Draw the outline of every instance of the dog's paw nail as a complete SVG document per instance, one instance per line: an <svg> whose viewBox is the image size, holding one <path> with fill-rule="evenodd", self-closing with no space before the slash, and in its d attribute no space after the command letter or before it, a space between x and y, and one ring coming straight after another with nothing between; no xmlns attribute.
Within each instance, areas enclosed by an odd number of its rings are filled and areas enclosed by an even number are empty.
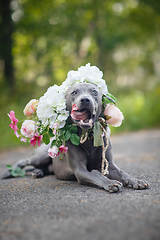
<svg viewBox="0 0 160 240"><path fill-rule="evenodd" d="M150 184L146 183L144 184L145 188L150 188Z"/></svg>
<svg viewBox="0 0 160 240"><path fill-rule="evenodd" d="M108 190L110 193L117 192L119 191L121 187L119 185L115 184L111 185L113 186L109 186Z"/></svg>
<svg viewBox="0 0 160 240"><path fill-rule="evenodd" d="M123 187L122 186L124 185L120 182L118 182L119 186Z"/></svg>

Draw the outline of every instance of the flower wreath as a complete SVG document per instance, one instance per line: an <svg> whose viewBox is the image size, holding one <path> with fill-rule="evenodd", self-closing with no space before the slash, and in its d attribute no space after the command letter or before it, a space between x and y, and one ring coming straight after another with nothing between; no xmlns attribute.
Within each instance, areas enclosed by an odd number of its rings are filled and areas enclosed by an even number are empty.
<svg viewBox="0 0 160 240"><path fill-rule="evenodd" d="M66 153L68 149L65 145L65 141L70 140L74 145L78 145L86 140L80 141L80 137L76 134L77 132L77 126L68 123L69 111L66 110L66 106L65 93L69 86L70 86L77 82L82 83L91 83L97 85L103 94L102 99L103 113L103 117L101 123L102 128L108 124L116 127L120 126L124 118L122 113L115 105L116 99L108 91L107 86L105 82L102 78L103 72L99 70L96 66L90 66L90 62L84 66L82 66L76 71L72 70L68 72L67 79L59 86L56 85L49 87L47 91L39 100L33 99L27 104L23 111L24 115L26 115L27 119L28 120L24 120L19 131L17 124L19 120L15 116L14 111L10 111L8 115L11 120L11 124L9 126L13 129L15 134L21 141L25 142L29 139L30 144L35 147L36 143L40 146L42 141L46 144L52 143L48 151L49 156L53 158L57 156L61 153L62 155ZM97 138L97 131L94 131L94 135L95 141Z"/></svg>

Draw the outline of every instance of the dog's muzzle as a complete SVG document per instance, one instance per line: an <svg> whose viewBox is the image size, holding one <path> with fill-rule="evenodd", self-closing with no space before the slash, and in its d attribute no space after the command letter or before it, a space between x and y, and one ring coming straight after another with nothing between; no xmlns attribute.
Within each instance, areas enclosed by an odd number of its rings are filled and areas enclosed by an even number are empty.
<svg viewBox="0 0 160 240"><path fill-rule="evenodd" d="M86 130L92 128L93 125L95 121L96 117L96 112L92 105L91 100L89 98L85 97L80 100L80 107L77 106L77 104L73 104L72 107L71 115L72 119L76 121L76 122L81 128Z"/></svg>

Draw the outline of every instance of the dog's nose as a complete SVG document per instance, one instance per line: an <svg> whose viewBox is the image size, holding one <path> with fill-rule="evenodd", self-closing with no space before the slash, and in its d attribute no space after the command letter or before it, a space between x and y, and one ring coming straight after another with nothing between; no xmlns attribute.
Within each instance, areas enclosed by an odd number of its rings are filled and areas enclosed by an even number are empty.
<svg viewBox="0 0 160 240"><path fill-rule="evenodd" d="M86 97L85 97L81 99L81 103L85 105L89 104L90 103L90 99Z"/></svg>

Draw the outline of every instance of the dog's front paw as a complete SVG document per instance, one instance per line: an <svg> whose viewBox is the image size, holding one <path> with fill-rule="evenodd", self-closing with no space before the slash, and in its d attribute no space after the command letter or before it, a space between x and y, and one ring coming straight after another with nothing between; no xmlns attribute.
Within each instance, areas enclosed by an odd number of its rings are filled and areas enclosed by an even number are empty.
<svg viewBox="0 0 160 240"><path fill-rule="evenodd" d="M112 177L112 172L111 170L110 177L111 175L113 180L113 176L116 176L115 180L116 179L122 183L124 187L128 187L138 190L146 189L149 188L149 184L145 181L137 179L131 176L127 173L123 171L119 170L113 170L113 175ZM117 174L115 174L115 171L117 171Z"/></svg>
<svg viewBox="0 0 160 240"><path fill-rule="evenodd" d="M121 188L123 186L121 182L114 180L107 179L106 183L105 184L104 189L111 193L116 192L118 192Z"/></svg>
<svg viewBox="0 0 160 240"><path fill-rule="evenodd" d="M135 180L133 185L133 189L141 190L142 189L148 189L150 186L147 182L142 180L136 179Z"/></svg>
<svg viewBox="0 0 160 240"><path fill-rule="evenodd" d="M124 186L132 188L136 190L148 189L149 188L149 184L145 181L134 178L129 175L129 174L124 173L122 174L123 176L122 181Z"/></svg>
<svg viewBox="0 0 160 240"><path fill-rule="evenodd" d="M32 173L32 177L35 178L40 178L44 177L44 174L42 170L40 169L34 169Z"/></svg>

